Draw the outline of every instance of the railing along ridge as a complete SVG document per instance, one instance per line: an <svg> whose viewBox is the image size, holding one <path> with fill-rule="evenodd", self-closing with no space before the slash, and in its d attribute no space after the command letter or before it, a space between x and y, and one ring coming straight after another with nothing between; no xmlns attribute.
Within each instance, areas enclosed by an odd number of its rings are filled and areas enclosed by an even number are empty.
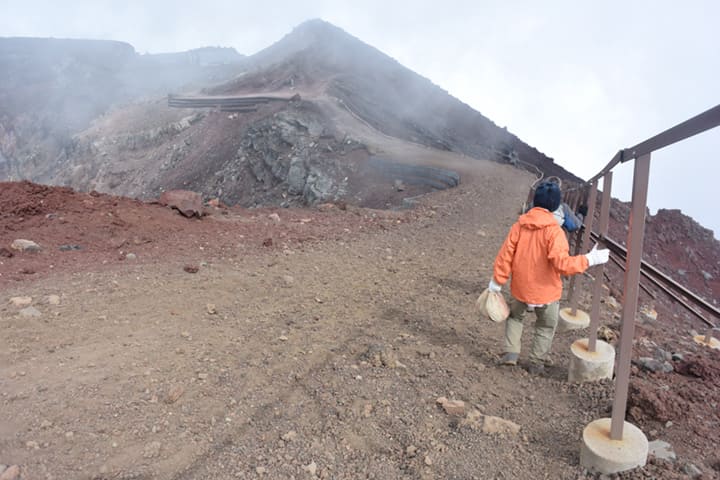
<svg viewBox="0 0 720 480"><path fill-rule="evenodd" d="M716 327L671 290L683 295L707 312L720 318L720 310L647 263L642 258L651 154L656 151L701 133L720 126L720 104L631 147L619 150L605 167L586 182L569 188L563 188L565 200L574 211L584 202L588 207L585 227L578 232L574 239L576 253L588 251L592 238L608 247L615 256L625 260L624 274L619 357L616 364L615 391L607 441L623 441L624 426L630 426L630 436L637 428L625 421L635 323L637 311L641 274L659 288L670 295L682 305L706 323L712 329L698 342L713 346L711 334ZM608 232L613 170L618 164L634 161L633 184L626 248L606 236ZM605 264L594 267L594 280L587 347L590 353L595 353L600 315L600 304ZM579 299L574 277L570 279L569 298L571 315L576 315ZM603 186L598 228L594 228L599 179L603 179ZM605 420L599 420L588 425L587 430L594 424ZM644 465L644 460L636 465Z"/></svg>

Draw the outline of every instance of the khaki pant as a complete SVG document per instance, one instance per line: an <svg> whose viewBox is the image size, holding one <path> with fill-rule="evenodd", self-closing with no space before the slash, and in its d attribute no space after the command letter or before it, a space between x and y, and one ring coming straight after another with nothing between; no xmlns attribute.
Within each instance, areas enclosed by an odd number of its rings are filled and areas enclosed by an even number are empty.
<svg viewBox="0 0 720 480"><path fill-rule="evenodd" d="M534 333L531 352L529 357L531 362L543 362L551 347L556 327L558 322L559 308L559 300L542 307L535 307L536 320L534 328ZM519 354L521 349L521 339L523 328L523 323L527 310L528 305L512 297L510 304L510 315L506 321L505 338L505 351L509 353L515 353Z"/></svg>

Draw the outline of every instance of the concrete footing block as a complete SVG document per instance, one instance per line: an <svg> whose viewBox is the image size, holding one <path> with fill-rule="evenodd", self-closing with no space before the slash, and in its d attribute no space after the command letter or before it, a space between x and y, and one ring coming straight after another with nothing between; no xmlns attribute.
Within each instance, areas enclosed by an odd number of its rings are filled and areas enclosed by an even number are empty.
<svg viewBox="0 0 720 480"><path fill-rule="evenodd" d="M590 323L590 318L588 314L580 310L576 311L575 315L572 314L572 309L569 307L560 309L559 314L559 318L558 329L561 331L566 331L587 328Z"/></svg>
<svg viewBox="0 0 720 480"><path fill-rule="evenodd" d="M646 465L649 449L648 440L641 430L628 422L624 422L622 440L612 440L610 436L611 418L604 418L590 422L583 431L580 459L581 466L592 471L604 474L613 474Z"/></svg>
<svg viewBox="0 0 720 480"><path fill-rule="evenodd" d="M608 378L612 378L614 369L615 353L615 349L609 344L601 340L596 340L596 348L594 352L590 352L588 348L589 339L586 338L575 341L571 346L571 352L570 363L568 369L568 382L583 382L596 381Z"/></svg>

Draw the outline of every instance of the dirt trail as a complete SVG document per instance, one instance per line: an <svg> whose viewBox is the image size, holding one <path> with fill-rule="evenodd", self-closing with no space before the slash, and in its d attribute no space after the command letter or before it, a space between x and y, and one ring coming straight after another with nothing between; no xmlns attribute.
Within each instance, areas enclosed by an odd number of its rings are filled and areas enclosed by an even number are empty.
<svg viewBox="0 0 720 480"><path fill-rule="evenodd" d="M413 221L332 241L301 244L290 248L249 255L242 250L198 251L180 260L66 274L13 286L2 293L0 312L4 347L0 354L0 463L23 465L23 479L97 479L374 478L583 479L578 462L578 436L587 422L605 415L608 388L602 385L570 386L565 381L566 350L577 335L558 334L553 354L557 364L545 378L531 377L520 368L497 368L494 361L501 348L502 326L477 319L472 305L489 278L492 261L534 177L500 165L477 161L473 175L458 188L425 197ZM471 408L518 423L520 434L490 435L437 407L437 397L463 400ZM32 296L43 316L23 319L7 301L18 294ZM183 261L206 262L196 275L182 272ZM52 294L61 296L60 305L43 304L42 299Z"/></svg>

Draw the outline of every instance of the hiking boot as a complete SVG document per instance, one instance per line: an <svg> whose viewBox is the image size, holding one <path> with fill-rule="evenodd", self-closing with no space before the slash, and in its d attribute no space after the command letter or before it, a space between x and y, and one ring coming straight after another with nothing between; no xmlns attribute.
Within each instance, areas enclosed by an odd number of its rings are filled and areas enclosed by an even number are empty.
<svg viewBox="0 0 720 480"><path fill-rule="evenodd" d="M543 363L534 362L530 362L527 366L527 371L532 375L542 376L545 372L545 367Z"/></svg>
<svg viewBox="0 0 720 480"><path fill-rule="evenodd" d="M500 359L499 364L502 365L509 366L513 366L517 365L519 356L519 355L520 354L516 353L509 352L504 354L504 356Z"/></svg>

